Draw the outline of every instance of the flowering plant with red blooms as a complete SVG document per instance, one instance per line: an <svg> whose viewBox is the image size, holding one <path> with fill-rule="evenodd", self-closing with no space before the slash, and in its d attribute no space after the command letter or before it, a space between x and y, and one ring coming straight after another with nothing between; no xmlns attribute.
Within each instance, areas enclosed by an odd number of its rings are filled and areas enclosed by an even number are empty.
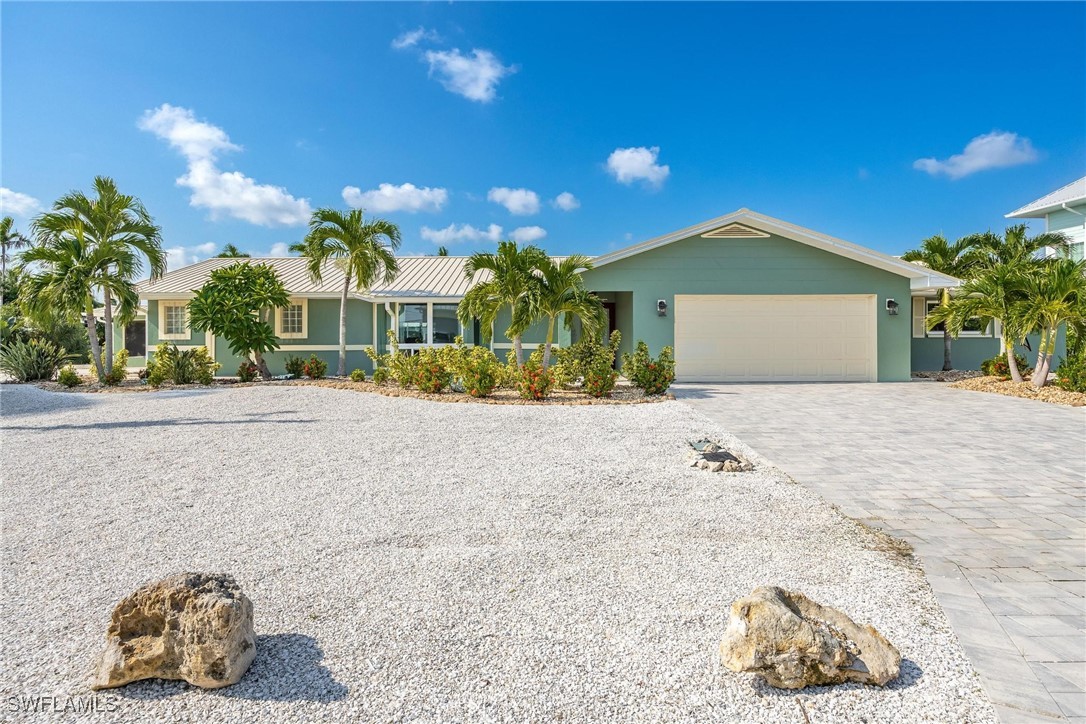
<svg viewBox="0 0 1086 724"><path fill-rule="evenodd" d="M320 379L326 376L327 369L327 363L315 355L312 355L305 363L303 367L303 373L311 379Z"/></svg>
<svg viewBox="0 0 1086 724"><path fill-rule="evenodd" d="M554 385L554 378L551 370L544 370L540 361L534 354L525 364L519 367L516 374L515 387L522 398L532 400L542 400L548 396Z"/></svg>
<svg viewBox="0 0 1086 724"><path fill-rule="evenodd" d="M663 394L675 380L675 366L672 348L665 346L656 360L651 357L647 345L644 341L638 341L633 355L624 354L622 358L622 373L636 386L643 390L646 394L653 395Z"/></svg>
<svg viewBox="0 0 1086 724"><path fill-rule="evenodd" d="M1086 392L1086 351L1062 360L1056 371L1057 378L1055 384L1061 389L1072 392Z"/></svg>
<svg viewBox="0 0 1086 724"><path fill-rule="evenodd" d="M421 391L435 394L441 392L449 386L451 375L445 364L438 350L431 348L423 348L418 351L414 373L414 384Z"/></svg>

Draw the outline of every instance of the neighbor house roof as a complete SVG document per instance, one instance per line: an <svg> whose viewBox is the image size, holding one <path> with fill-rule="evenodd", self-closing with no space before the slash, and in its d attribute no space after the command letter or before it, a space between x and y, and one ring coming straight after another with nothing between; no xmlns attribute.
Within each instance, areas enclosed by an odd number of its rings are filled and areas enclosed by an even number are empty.
<svg viewBox="0 0 1086 724"><path fill-rule="evenodd" d="M743 208L731 213L599 256L594 261L594 266L598 267L697 235L704 234L734 224L739 224L787 238L909 278L912 289L946 288L959 286L961 282L955 277L937 273L925 267L858 245Z"/></svg>
<svg viewBox="0 0 1086 724"><path fill-rule="evenodd" d="M139 295L145 298L187 297L205 283L213 270L239 262L265 264L273 268L291 295L314 297L340 297L344 280L343 271L332 261L327 261L322 268L321 283L314 282L309 272L307 259L300 257L270 257L266 258L212 258L169 272L158 280L141 282L138 286ZM461 298L474 283L489 279L489 272L479 272L470 280L464 274L465 257L427 257L398 257L400 272L392 283L377 282L368 293L352 293L355 297L370 300L400 298Z"/></svg>
<svg viewBox="0 0 1086 724"><path fill-rule="evenodd" d="M1006 214L1006 218L1044 218L1047 213L1062 208L1064 204L1078 203L1086 200L1086 176L1064 186L1016 210Z"/></svg>

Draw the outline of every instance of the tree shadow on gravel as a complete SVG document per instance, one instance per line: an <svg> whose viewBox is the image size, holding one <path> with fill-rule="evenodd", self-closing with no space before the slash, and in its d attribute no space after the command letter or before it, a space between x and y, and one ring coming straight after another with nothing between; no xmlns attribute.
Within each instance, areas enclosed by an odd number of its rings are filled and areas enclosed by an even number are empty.
<svg viewBox="0 0 1086 724"><path fill-rule="evenodd" d="M182 426L280 424L299 424L317 422L313 418L299 419L251 419L221 420L206 418L170 418L157 420L134 420L80 424L64 424L36 426L32 425L22 426L3 426L7 430L19 430L43 432L65 430L102 430L151 427L177 427Z"/></svg>
<svg viewBox="0 0 1086 724"><path fill-rule="evenodd" d="M891 691L903 690L913 686L923 678L923 670L911 659L903 658L900 665L899 676L883 687L854 683L842 684L834 686L818 686L795 690L791 689L778 689L768 684L765 680L758 676L753 676L752 687L759 696L770 697L781 697L790 698L799 695L816 698L821 695L825 695L842 690L878 690L883 689Z"/></svg>
<svg viewBox="0 0 1086 724"><path fill-rule="evenodd" d="M155 700L168 698L190 690L226 698L267 701L332 703L345 699L349 691L347 686L335 680L327 668L322 665L323 653L314 637L301 634L276 634L256 636L257 654L251 666L238 683L221 689L202 690L183 681L149 680L135 682L115 691L118 695L135 700Z"/></svg>

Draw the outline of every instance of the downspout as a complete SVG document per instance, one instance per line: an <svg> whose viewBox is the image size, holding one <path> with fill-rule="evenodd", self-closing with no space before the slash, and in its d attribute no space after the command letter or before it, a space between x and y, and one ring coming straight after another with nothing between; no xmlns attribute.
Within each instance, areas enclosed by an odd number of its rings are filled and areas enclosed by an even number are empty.
<svg viewBox="0 0 1086 724"><path fill-rule="evenodd" d="M394 322L396 318L394 313L391 308L390 303L386 301L384 304L384 308L389 318L389 329L395 330ZM376 335L376 329L375 332Z"/></svg>

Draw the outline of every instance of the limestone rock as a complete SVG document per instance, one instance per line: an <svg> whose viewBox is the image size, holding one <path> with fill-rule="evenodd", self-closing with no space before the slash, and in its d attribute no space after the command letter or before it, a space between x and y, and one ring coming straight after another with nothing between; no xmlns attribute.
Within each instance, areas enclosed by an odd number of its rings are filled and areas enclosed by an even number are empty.
<svg viewBox="0 0 1086 724"><path fill-rule="evenodd" d="M143 587L123 599L114 609L107 633L107 647L101 659L93 689L109 688L148 678L179 679L204 688L217 688L236 683L246 671L256 655L252 604L231 576L224 574L183 573Z"/></svg>
<svg viewBox="0 0 1086 724"><path fill-rule="evenodd" d="M722 664L732 671L758 673L772 686L788 689L852 682L884 685L898 676L902 659L897 649L871 626L859 626L839 610L820 605L801 594L774 587L759 587L751 595L732 604L728 626L720 645L720 653Z"/></svg>
<svg viewBox="0 0 1086 724"><path fill-rule="evenodd" d="M727 467L725 462L718 461L710 463L708 468L710 472L719 472Z"/></svg>

